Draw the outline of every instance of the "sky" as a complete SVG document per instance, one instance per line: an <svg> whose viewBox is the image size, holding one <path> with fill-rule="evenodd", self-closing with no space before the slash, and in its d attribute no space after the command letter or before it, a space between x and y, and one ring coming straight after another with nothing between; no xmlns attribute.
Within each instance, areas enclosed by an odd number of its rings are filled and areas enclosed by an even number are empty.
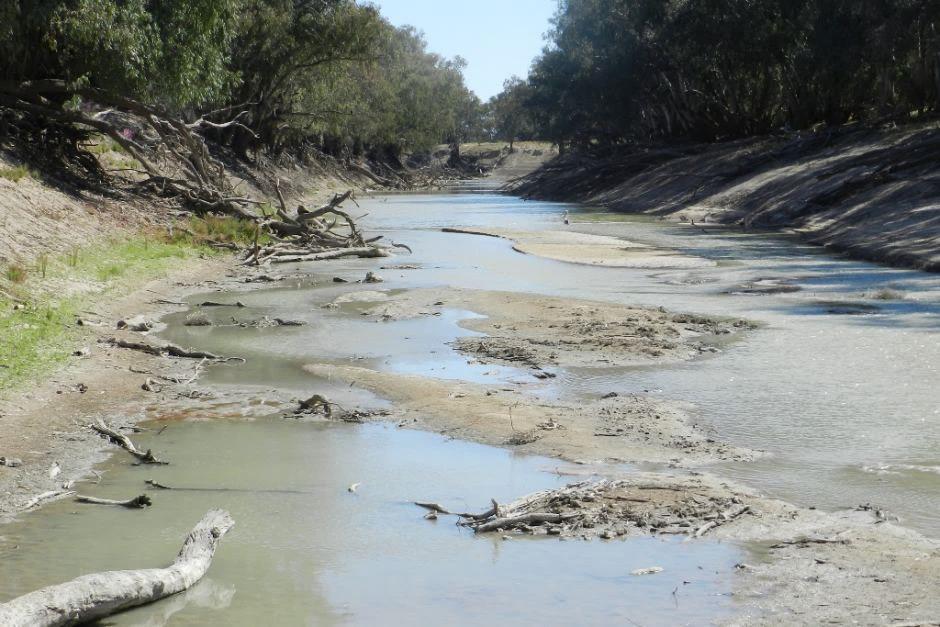
<svg viewBox="0 0 940 627"><path fill-rule="evenodd" d="M527 76L532 60L541 52L545 42L543 36L550 26L549 21L558 5L558 0L373 0L387 19L396 26L411 25L425 33L429 50L450 58L459 55L469 62L464 72L467 85L484 101L501 91L503 81L514 74L523 77Z"/></svg>

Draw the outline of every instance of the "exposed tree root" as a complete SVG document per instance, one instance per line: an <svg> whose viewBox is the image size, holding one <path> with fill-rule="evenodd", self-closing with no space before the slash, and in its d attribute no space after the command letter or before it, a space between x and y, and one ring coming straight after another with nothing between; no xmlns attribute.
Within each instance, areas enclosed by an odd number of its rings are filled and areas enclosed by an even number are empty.
<svg viewBox="0 0 940 627"><path fill-rule="evenodd" d="M300 207L295 215L290 215L277 180L274 185L279 206L274 217L259 215L255 208L268 204L263 200L245 197L237 192L222 163L212 155L199 131L236 126L254 136L236 118L226 122L209 122L204 117L188 123L150 105L104 90L50 79L18 83L0 80L0 114L6 113L5 128L18 144L28 149L53 169L65 170L78 168L77 180L88 179L97 181L100 188L114 188L119 179L104 171L96 157L84 146L98 134L107 136L136 161L135 167L125 169L135 175L120 180L128 188L177 201L183 208L197 214L221 214L256 223L255 241L245 258L251 264L263 263L259 241L262 230L295 248L294 257L341 248L371 248L363 239L355 220L340 208L343 202L353 199L351 191L336 195L329 203L313 211ZM356 166L355 170L382 184L397 187L394 183ZM214 246L237 249L235 244L202 239ZM80 109L71 105L78 99L84 104Z"/></svg>

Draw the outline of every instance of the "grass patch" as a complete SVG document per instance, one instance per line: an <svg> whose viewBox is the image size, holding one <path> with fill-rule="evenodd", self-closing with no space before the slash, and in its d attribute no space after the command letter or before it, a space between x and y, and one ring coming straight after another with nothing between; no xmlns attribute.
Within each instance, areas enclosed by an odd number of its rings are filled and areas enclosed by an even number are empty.
<svg viewBox="0 0 940 627"><path fill-rule="evenodd" d="M26 177L30 177L35 178L31 170L27 166L21 165L20 166L6 167L0 167L0 178L3 178L15 183Z"/></svg>
<svg viewBox="0 0 940 627"><path fill-rule="evenodd" d="M180 237L189 238L197 243L208 241L241 244L248 244L253 243L258 226L253 222L232 217L207 215L203 217L191 217L187 225L187 231L178 231ZM270 238L267 234L261 233L259 239L260 244L266 244L270 242Z"/></svg>
<svg viewBox="0 0 940 627"><path fill-rule="evenodd" d="M169 231L160 229L129 238L116 238L103 244L82 248L75 247L59 257L43 255L38 258L36 270L45 280L26 283L27 269L15 263L6 267L0 281L6 280L7 285L0 288L0 393L24 384L52 371L67 360L87 333L74 322L81 311L95 308L95 302L129 293L146 281L157 278L197 257L229 254L209 246L207 242L225 242L248 245L254 242L256 227L253 222L233 218L208 216L203 218L193 218ZM92 291L69 297L60 287L71 282L90 284ZM26 303L14 309L12 297ZM262 235L258 241L266 243L271 239Z"/></svg>
<svg viewBox="0 0 940 627"><path fill-rule="evenodd" d="M0 390L7 389L40 373L47 372L68 358L79 335L76 327L71 326L74 322L77 309L75 301L65 300L58 303L27 305L15 310L10 302L0 302L4 315L0 315Z"/></svg>
<svg viewBox="0 0 940 627"><path fill-rule="evenodd" d="M14 284L21 284L25 282L27 277L27 271L23 266L14 263L9 265L4 272L4 275L7 281Z"/></svg>
<svg viewBox="0 0 940 627"><path fill-rule="evenodd" d="M99 135L93 142L82 146L83 148L90 153L96 155L100 155L113 152L126 154L126 150L118 143L110 137L105 135Z"/></svg>
<svg viewBox="0 0 940 627"><path fill-rule="evenodd" d="M74 323L80 311L91 309L104 298L118 297L139 287L142 282L163 276L170 270L198 257L221 254L214 249L199 245L186 238L173 240L162 230L127 239L116 239L104 244L81 249L75 248L60 257L46 257L39 267L52 283L34 282L15 290L15 297L25 303L15 308L12 301L0 298L0 392L22 385L52 371L67 360L85 335L85 331ZM92 283L95 290L74 296L62 295L54 290L60 281ZM12 268L19 267L25 280L26 271L19 266L9 266L6 270L7 281Z"/></svg>

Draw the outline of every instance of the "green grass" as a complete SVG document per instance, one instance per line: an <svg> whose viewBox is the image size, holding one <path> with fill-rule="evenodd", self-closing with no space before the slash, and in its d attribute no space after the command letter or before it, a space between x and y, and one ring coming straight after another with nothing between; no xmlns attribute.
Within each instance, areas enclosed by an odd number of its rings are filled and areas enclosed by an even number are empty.
<svg viewBox="0 0 940 627"><path fill-rule="evenodd" d="M203 217L192 217L186 226L187 230L196 236L196 242L208 240L219 242L234 243L246 245L254 241L256 227L255 223L237 218L208 215ZM269 243L270 239L266 234L262 234L258 241L263 244ZM179 238L193 238L180 231Z"/></svg>
<svg viewBox="0 0 940 627"><path fill-rule="evenodd" d="M20 284L25 283L27 276L26 269L20 265L15 263L7 266L4 272L4 275L7 281L13 284Z"/></svg>
<svg viewBox="0 0 940 627"><path fill-rule="evenodd" d="M74 325L78 302L71 300L64 300L56 303L27 305L15 311L11 302L0 301L0 357L0 392L50 370L67 359L81 334Z"/></svg>
<svg viewBox="0 0 940 627"><path fill-rule="evenodd" d="M21 165L20 166L6 167L0 167L0 177L11 181L15 183L26 177L34 177L32 171L27 166Z"/></svg>
<svg viewBox="0 0 940 627"><path fill-rule="evenodd" d="M206 240L230 242L247 245L255 240L255 223L231 218L208 217L191 219L171 232L157 230L129 238L122 238L83 248L76 247L59 256L42 255L37 259L37 274L26 284L26 269L16 264L8 266L0 277L0 392L29 383L66 362L85 336L85 330L74 323L82 310L95 309L95 303L120 297L137 289L142 282L157 278L197 257L230 254L206 245ZM61 296L59 286L70 282L80 282L92 285L94 290L77 296ZM14 309L13 297L26 304ZM261 237L262 244L270 238Z"/></svg>
<svg viewBox="0 0 940 627"><path fill-rule="evenodd" d="M45 280L39 274L26 285L8 283L6 288L0 291L0 392L26 384L50 372L67 361L85 335L85 330L74 324L81 311L95 308L95 302L122 296L139 287L142 282L163 276L170 270L196 257L223 254L185 238L172 241L162 232L123 239L81 249L76 248L59 257L46 257L42 265L45 269ZM55 287L62 281L89 282L97 289L78 296L59 296ZM5 290L24 303L15 309L12 300L1 297Z"/></svg>
<svg viewBox="0 0 940 627"><path fill-rule="evenodd" d="M124 148L109 136L100 135L95 137L92 143L87 144L82 146L85 150L95 155L101 155L110 152L126 153Z"/></svg>

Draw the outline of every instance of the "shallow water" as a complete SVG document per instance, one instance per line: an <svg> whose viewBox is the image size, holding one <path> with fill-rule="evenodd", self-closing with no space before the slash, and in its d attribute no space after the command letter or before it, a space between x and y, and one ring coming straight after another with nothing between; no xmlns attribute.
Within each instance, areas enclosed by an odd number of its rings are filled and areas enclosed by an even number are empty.
<svg viewBox="0 0 940 627"><path fill-rule="evenodd" d="M383 260L350 260L277 268L289 272L310 272L305 278L237 293L215 293L190 299L245 303L246 308L206 308L217 322L275 317L304 320L303 328L182 327L185 312L170 317L164 337L175 342L248 358L247 363L212 367L202 381L220 391L275 388L299 397L317 392L345 405L382 403L367 392L309 376L302 365L317 362L349 364L389 371L494 383L523 381L532 394L571 397L638 391L695 403L695 419L724 440L773 453L759 462L723 465L718 471L791 501L831 509L871 502L900 516L904 524L940 537L940 341L940 276L832 258L791 238L715 231L593 212L569 228L669 247L718 261L717 266L693 270L631 270L572 265L515 253L504 239L440 233L443 226L496 226L521 229L560 228L564 204L536 203L470 189L454 194L402 195L360 199L369 230L411 246L416 253ZM478 538L443 519L429 523L409 501L421 498L472 509L565 482L549 472L558 462L379 425L314 424L269 417L249 422L173 422L162 435L144 434L137 439L173 460L172 467L131 468L122 454L111 460L101 486L81 486L81 492L124 498L142 492L144 478L198 490L151 492L157 505L142 513L59 502L0 531L0 599L89 571L166 563L184 535L209 506L230 508L238 526L225 541L207 580L186 595L115 618L115 624L480 624L701 624L732 613L733 563L757 557L736 546L705 541L684 544L653 539L605 542ZM362 303L324 310L323 304L365 286L332 283L334 275L354 281L380 265L417 264L418 270L377 270L387 282L368 289L383 290L442 286L510 290L666 307L672 310L745 317L763 326L715 356L669 367L557 371L558 378L543 384L519 369L477 365L450 350L449 341L473 333L458 326L460 319L477 314L455 309L416 320L377 322L359 315ZM784 278L802 289L792 293L761 295L733 293L745 283L763 278ZM871 292L887 287L904 294L901 300L878 300ZM664 565L659 575L633 578L631 569ZM355 495L345 490L354 481L363 483Z"/></svg>
<svg viewBox="0 0 940 627"><path fill-rule="evenodd" d="M481 381L529 381L533 393L554 396L593 395L614 391L644 391L696 404L695 420L732 443L773 453L758 463L728 464L721 471L774 495L806 505L834 509L872 502L899 516L904 524L940 537L940 279L937 275L841 259L791 237L703 229L508 197L473 189L464 193L384 196L359 201L374 233L411 246L416 253L387 260L357 260L297 267L315 273L315 282L236 295L256 312L308 320L308 327L260 330L248 346L272 369L271 385L278 381L302 394L315 384L299 367L310 360L359 365L384 370ZM469 364L446 345L456 336L472 334L456 325L463 312L449 310L442 317L387 323L357 318L348 310L324 311L318 305L363 286L331 283L332 275L355 280L378 265L419 264L420 270L379 270L387 282L372 289L403 289L445 285L470 288L512 290L664 307L678 311L745 317L763 326L716 357L666 367L562 372L548 386L536 384L522 371ZM496 226L521 229L562 228L560 216L567 207L572 213L574 230L622 237L716 260L719 265L693 270L647 270L574 265L516 253L504 239L439 232L445 226ZM169 334L172 340L227 352L243 350L248 333L178 327ZM782 279L800 291L775 294L730 293L758 279ZM244 372L228 367L209 374L212 382L245 382ZM881 301L875 293L888 288L902 298Z"/></svg>
<svg viewBox="0 0 940 627"><path fill-rule="evenodd" d="M561 479L549 472L558 462L383 425L316 424L275 418L246 422L174 422L158 437L155 430L135 438L173 461L169 467L129 467L127 455L115 455L100 486L81 485L80 492L116 498L143 492L145 478L181 489L148 491L155 504L145 512L59 502L4 529L0 550L0 600L91 571L163 565L174 556L188 530L212 506L230 510L237 526L224 540L207 578L185 595L107 619L114 625L313 625L438 624L447 625L696 624L730 614L734 565L743 552L728 544L643 538L627 541L558 541L554 539L477 537L445 517L429 522L412 500L434 500L454 509L485 510L491 497L507 502L528 491L560 485ZM631 576L632 569L663 566L658 575ZM354 494L346 487L357 482L362 484Z"/></svg>

